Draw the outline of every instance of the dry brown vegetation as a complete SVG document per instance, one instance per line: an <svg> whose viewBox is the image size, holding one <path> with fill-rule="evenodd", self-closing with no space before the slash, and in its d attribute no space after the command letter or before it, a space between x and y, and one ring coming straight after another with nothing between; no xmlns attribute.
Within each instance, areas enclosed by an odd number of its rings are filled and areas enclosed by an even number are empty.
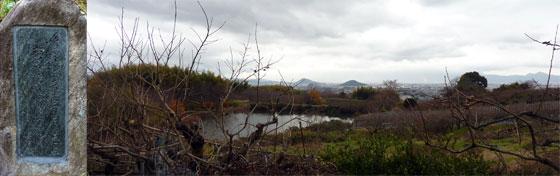
<svg viewBox="0 0 560 176"><path fill-rule="evenodd" d="M530 173L534 174L553 173L559 173L560 167L560 89L550 87L550 76L555 53L557 49L556 36L553 42L541 42L526 34L528 38L538 43L552 48L552 55L550 60L549 77L545 85L535 85L529 82L504 85L491 91L485 89L487 85L486 79L475 72L469 72L463 75L458 82L454 83L446 75L446 87L440 96L431 101L415 106L407 106L408 111L373 114L357 118L354 123L358 127L365 127L396 132L408 130L412 131L415 139L421 139L425 145L445 151L458 154L475 151L487 154L486 158L498 161L500 166L494 169L496 173ZM528 165L539 166L532 169L520 169ZM512 159L518 163L512 163Z"/></svg>
<svg viewBox="0 0 560 176"><path fill-rule="evenodd" d="M287 174L460 174L557 173L559 148L559 89L545 88L520 89L514 86L493 91L478 89L469 93L451 86L438 98L418 105L400 102L395 85L389 82L383 89L364 88L362 94L357 90L353 95L337 94L316 91L299 91L284 81L278 86L247 86L247 79L261 80L275 61L262 57L256 30L236 54L233 50L216 75L196 71L206 47L215 42L215 36L224 25L216 25L200 5L206 24L204 29L197 31L195 41L184 38L174 30L170 38L165 38L148 26L143 37L138 29L138 20L134 21L132 29L126 29L122 16L119 23L120 53L117 64L109 66L103 48L91 47L92 51L89 60L88 101L88 169L91 174L173 174L177 175L198 174ZM303 128L301 119L294 117L289 121L299 121L299 127L280 134L277 129L287 124L278 122L278 114L311 113L330 113L369 114L355 117L353 125L333 122ZM212 141L204 137L201 121L204 117L213 120L225 139L220 141ZM225 118L236 112L245 113L244 122L238 131L225 128ZM248 123L254 112L268 113L273 117L270 121L254 124ZM240 136L244 129L253 129L247 137ZM520 168L534 165L539 169L526 171ZM490 172L488 159L497 162ZM184 51L192 49L191 57L185 57ZM179 65L171 65L172 60L180 60Z"/></svg>
<svg viewBox="0 0 560 176"><path fill-rule="evenodd" d="M261 56L256 31L241 48L237 56L231 50L231 57L224 62L218 77L197 73L197 66L206 47L215 42L214 37L224 24L216 26L213 21L199 3L207 24L201 33L195 31L198 41L187 40L175 32L175 27L170 38L164 38L152 28L148 26L143 37L138 29L138 20L134 21L133 28L127 29L122 15L118 26L120 39L120 56L117 64L109 66L103 48L97 48L92 45L88 66L90 74L88 90L88 163L90 174L265 174L269 173L302 174L322 173L328 170L314 170L308 168L326 168L312 158L299 158L295 156L275 154L254 149L264 136L271 132L269 126L282 127L275 116L288 110L294 100L292 98L282 105L278 104L280 97L293 97L293 88L285 83L286 91L272 97L261 98L259 87L257 85L254 106L241 108L246 113L245 122L241 129L232 131L226 129L224 119L231 113L239 110L232 98L237 91L247 88L246 81L251 78L260 80L274 62ZM213 142L201 135L200 117L212 119L227 139L223 141ZM261 101L270 102L270 114L275 117L270 121L251 125L248 120ZM256 128L246 139L238 140L241 132L250 127ZM193 52L190 58L184 56L185 46L188 41L192 46ZM180 65L170 66L171 60L179 60ZM207 86L205 81L210 81Z"/></svg>

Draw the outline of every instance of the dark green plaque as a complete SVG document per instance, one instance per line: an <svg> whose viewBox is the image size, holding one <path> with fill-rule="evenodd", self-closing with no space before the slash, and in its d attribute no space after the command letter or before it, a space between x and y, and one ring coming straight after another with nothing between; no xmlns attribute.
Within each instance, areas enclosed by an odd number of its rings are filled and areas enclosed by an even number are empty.
<svg viewBox="0 0 560 176"><path fill-rule="evenodd" d="M66 158L67 144L67 135L68 93L68 33L66 28L62 27L36 26L18 26L13 28L13 52L16 105L17 127L17 135L16 150L18 158L40 162L46 162L60 160Z"/></svg>

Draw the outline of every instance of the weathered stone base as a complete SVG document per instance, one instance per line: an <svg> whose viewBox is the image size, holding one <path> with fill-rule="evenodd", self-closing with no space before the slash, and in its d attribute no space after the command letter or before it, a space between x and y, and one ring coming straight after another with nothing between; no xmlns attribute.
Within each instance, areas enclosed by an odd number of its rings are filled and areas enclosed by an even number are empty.
<svg viewBox="0 0 560 176"><path fill-rule="evenodd" d="M86 17L81 13L79 8L73 0L20 0L8 15L0 23L0 176L9 175L87 175L86 128L86 63ZM68 29L68 95L67 140L67 156L62 162L50 163L40 163L28 162L16 156L16 138L17 134L14 91L15 82L13 78L13 26L60 26Z"/></svg>

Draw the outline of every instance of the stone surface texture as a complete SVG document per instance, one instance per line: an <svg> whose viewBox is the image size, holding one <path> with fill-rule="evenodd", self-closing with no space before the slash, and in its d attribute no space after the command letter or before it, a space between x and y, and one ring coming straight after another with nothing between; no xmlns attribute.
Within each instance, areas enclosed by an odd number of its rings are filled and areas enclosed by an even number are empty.
<svg viewBox="0 0 560 176"><path fill-rule="evenodd" d="M40 159L64 159L66 152L66 130L68 79L67 75L68 55L68 36L67 29L63 27L53 27L19 26L13 28L14 44L14 71L16 106L16 121L17 135L16 152L19 158Z"/></svg>
<svg viewBox="0 0 560 176"><path fill-rule="evenodd" d="M86 17L82 14L73 0L20 0L12 11L6 16L0 24L0 164L0 175L86 175L87 162L86 147L86 32ZM68 153L66 161L53 164L44 164L30 163L18 161L16 154L16 138L15 83L13 79L13 30L14 26L60 26L68 29L68 74L68 117L67 121L68 137Z"/></svg>

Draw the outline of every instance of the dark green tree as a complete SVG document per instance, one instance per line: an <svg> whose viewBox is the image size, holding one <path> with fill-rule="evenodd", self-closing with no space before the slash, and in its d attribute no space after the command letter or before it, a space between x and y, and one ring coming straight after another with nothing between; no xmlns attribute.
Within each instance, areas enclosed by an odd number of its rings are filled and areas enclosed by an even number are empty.
<svg viewBox="0 0 560 176"><path fill-rule="evenodd" d="M413 98L406 98L403 102L403 104L404 108L409 109L409 110L415 108L416 108L417 104L417 101Z"/></svg>
<svg viewBox="0 0 560 176"><path fill-rule="evenodd" d="M376 90L374 88L370 87L360 87L358 88L352 92L352 98L363 100L369 99L374 97L373 96L376 94Z"/></svg>
<svg viewBox="0 0 560 176"><path fill-rule="evenodd" d="M487 79L483 76L481 76L478 72L474 71L472 72L468 72L462 75L459 80L457 84L457 89L458 89L465 92L477 92L482 90L483 91L488 86Z"/></svg>

